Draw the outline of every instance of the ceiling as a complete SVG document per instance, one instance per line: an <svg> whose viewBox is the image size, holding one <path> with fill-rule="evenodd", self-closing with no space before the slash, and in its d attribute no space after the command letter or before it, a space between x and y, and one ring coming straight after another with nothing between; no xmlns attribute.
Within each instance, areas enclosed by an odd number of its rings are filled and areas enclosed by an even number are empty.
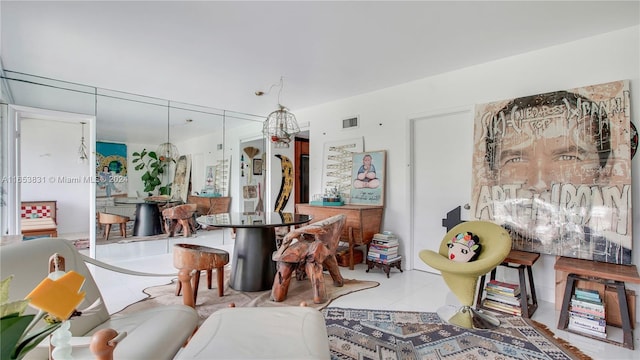
<svg viewBox="0 0 640 360"><path fill-rule="evenodd" d="M324 1L246 2L98 1L46 2L3 0L0 4L2 41L1 52L4 69L108 89L263 116L275 109L278 101L293 111L490 61L640 24L640 1L497 1L418 1L334 2ZM123 130L134 131L126 126L111 126L110 140L127 139ZM176 115L172 127L178 127L186 120ZM284 77L284 88L270 87ZM258 89L267 93L260 97L254 95Z"/></svg>

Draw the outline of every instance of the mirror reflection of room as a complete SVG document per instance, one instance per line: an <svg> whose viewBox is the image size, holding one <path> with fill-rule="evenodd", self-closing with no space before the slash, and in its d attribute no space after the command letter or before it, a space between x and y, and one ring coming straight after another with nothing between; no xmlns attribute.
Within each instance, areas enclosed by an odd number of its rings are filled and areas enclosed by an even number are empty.
<svg viewBox="0 0 640 360"><path fill-rule="evenodd" d="M136 241L139 236L169 238L161 213L165 208L185 203L196 204L196 214L203 215L230 211L233 195L242 191L229 186L234 175L230 166L242 155L229 149L237 140L227 140L228 133L234 137L261 134L263 118L229 111L63 82L24 74L12 74L11 80L6 79L16 105L43 112L54 111L57 117L33 116L19 121L25 135L20 139L20 171L23 176L53 177L47 184L22 184L19 191L24 226L37 227L32 231L26 230L25 237L60 236L74 242L77 247L104 260L117 257L119 251L107 247ZM77 119L76 112L96 118L92 127ZM152 203L151 224L142 218L148 203ZM148 252L166 252L167 242ZM26 221L34 224L36 216L39 225L26 225ZM230 236L221 230L220 237ZM254 144L263 148L260 140Z"/></svg>

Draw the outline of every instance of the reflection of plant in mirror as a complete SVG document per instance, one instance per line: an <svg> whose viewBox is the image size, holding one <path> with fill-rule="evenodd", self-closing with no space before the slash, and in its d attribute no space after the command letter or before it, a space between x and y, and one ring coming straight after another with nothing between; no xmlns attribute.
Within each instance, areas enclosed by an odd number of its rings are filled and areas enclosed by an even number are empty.
<svg viewBox="0 0 640 360"><path fill-rule="evenodd" d="M158 187L159 187L158 191L159 195L170 195L171 189L171 183L167 184L164 186L160 186L162 182L161 177L167 171L169 163L174 160L166 161L163 156L158 157L156 152L143 149L142 152L134 152L132 161L135 165L135 170L139 171L144 170L145 171L141 178L145 187L143 191L151 194Z"/></svg>

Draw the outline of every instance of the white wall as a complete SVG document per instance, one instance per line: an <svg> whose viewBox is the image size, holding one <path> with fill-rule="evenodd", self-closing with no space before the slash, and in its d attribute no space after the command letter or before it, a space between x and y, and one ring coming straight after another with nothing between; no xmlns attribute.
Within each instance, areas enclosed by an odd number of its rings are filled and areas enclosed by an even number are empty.
<svg viewBox="0 0 640 360"><path fill-rule="evenodd" d="M409 154L409 119L423 113L429 113L498 100L619 80L629 79L632 99L632 119L639 123L640 91L640 26L622 30L495 61L424 79L418 80L398 86L305 109L293 109L299 122L310 122L310 194L321 193L323 143L333 141L365 136L365 150L387 150L387 184L383 228L397 233L402 240L405 259L411 259L408 252L421 250L411 248L410 227L410 166L429 166L429 164L411 164ZM539 299L554 302L555 278L553 268L554 256L544 255L533 268ZM357 131L341 129L341 119L359 114L361 123ZM634 264L640 263L640 232L634 232ZM634 204L640 197L638 179L634 177L632 186ZM634 222L640 220L640 211L634 208ZM640 157L633 160L634 173L639 165ZM451 156L451 161L455 161L455 154L442 153L438 156ZM421 234L421 236L442 236L442 234ZM433 176L444 176L434 169ZM637 292L638 286L628 286ZM459 189L468 194L469 189ZM406 267L411 268L412 264L407 262Z"/></svg>
<svg viewBox="0 0 640 360"><path fill-rule="evenodd" d="M36 183L22 182L21 187L21 201L38 201L57 200L57 212L58 234L62 235L72 233L87 233L90 226L88 216L90 205L88 200L91 196L90 188L94 183L86 182L87 176L93 175L88 172L88 165L78 163L78 150L80 143L81 125L77 123L32 119L22 119L21 124L21 176L26 179L38 179ZM85 141L89 140L88 126L85 126Z"/></svg>

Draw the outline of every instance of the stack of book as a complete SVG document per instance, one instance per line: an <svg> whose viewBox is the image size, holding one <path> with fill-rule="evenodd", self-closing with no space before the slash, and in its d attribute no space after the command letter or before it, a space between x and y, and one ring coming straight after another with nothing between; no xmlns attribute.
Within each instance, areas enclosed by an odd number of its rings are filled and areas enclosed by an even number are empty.
<svg viewBox="0 0 640 360"><path fill-rule="evenodd" d="M398 253L399 241L396 235L391 233L386 232L375 234L369 246L369 250L367 256L368 260L387 264L398 260L402 257Z"/></svg>
<svg viewBox="0 0 640 360"><path fill-rule="evenodd" d="M520 300L521 296L519 285L494 280L490 280L485 287L486 296L482 303L483 307L514 315L521 316L522 312Z"/></svg>
<svg viewBox="0 0 640 360"><path fill-rule="evenodd" d="M568 329L578 332L601 338L606 338L605 306L597 290L576 288L573 296L570 302L570 307Z"/></svg>

